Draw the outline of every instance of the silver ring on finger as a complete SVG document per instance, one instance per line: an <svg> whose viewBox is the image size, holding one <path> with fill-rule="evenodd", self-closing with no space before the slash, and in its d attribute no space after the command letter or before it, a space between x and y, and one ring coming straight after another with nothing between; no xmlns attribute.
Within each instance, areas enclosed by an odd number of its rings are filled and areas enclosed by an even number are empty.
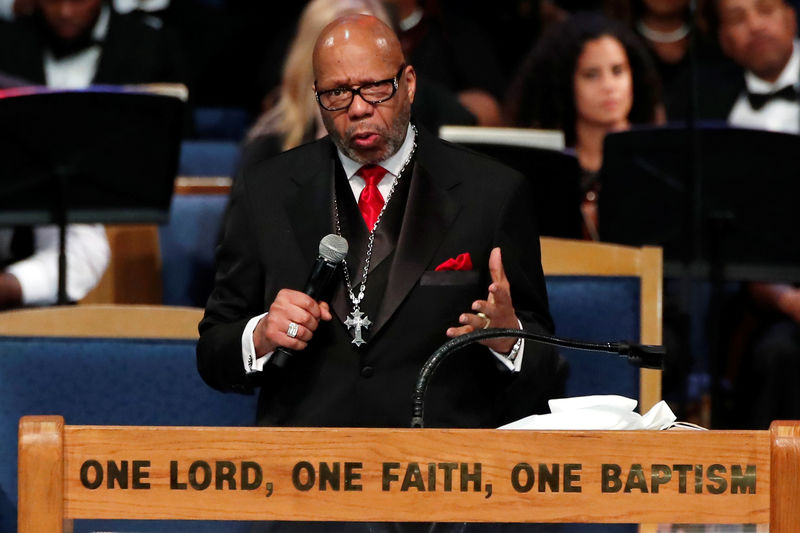
<svg viewBox="0 0 800 533"><path fill-rule="evenodd" d="M485 324L482 329L488 329L491 323L491 319L485 314L481 312L480 312L475 316L477 316L484 319L485 320Z"/></svg>
<svg viewBox="0 0 800 533"><path fill-rule="evenodd" d="M294 322L290 322L287 330L286 335L291 338L295 338L298 334L299 328L298 324Z"/></svg>

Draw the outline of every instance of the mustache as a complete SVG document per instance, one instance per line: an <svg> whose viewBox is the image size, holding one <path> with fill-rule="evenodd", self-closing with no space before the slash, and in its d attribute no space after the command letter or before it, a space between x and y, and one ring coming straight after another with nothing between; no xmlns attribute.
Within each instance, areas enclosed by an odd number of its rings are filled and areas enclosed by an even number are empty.
<svg viewBox="0 0 800 533"><path fill-rule="evenodd" d="M371 125L357 124L347 128L345 131L345 138L351 138L356 135L364 133L375 133L385 137L388 131L388 129L384 127L376 125Z"/></svg>

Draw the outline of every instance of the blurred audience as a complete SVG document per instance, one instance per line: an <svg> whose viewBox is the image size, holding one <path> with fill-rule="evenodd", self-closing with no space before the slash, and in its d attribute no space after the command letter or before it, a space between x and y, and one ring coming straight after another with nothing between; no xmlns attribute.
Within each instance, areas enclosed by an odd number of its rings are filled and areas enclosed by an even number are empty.
<svg viewBox="0 0 800 533"><path fill-rule="evenodd" d="M797 23L795 9L783 0L715 0L712 22L717 26L721 49L744 69L744 76L726 93L721 93L729 110L727 117L731 125L796 134L800 132L800 105L797 91L800 84L800 51L797 36ZM753 429L766 429L772 420L800 418L800 389L795 385L800 373L800 288L792 284L751 283L746 286L736 319L734 345L728 351L739 356L728 359L727 378L732 381L734 398L730 423Z"/></svg>
<svg viewBox="0 0 800 533"><path fill-rule="evenodd" d="M602 162L603 141L606 133L628 129L632 124L653 124L659 122L663 113L660 103L659 81L648 55L633 35L621 24L597 13L579 13L547 31L523 65L510 91L508 115L515 126L563 130L567 146L574 149L583 172L581 187L586 195L582 207L586 237L598 240L596 206L600 185L597 178Z"/></svg>
<svg viewBox="0 0 800 533"><path fill-rule="evenodd" d="M299 20L296 34L285 60L279 96L273 107L261 115L247 136L248 144L242 158L265 158L328 134L324 128L312 88L314 83L311 61L313 46L317 35L328 23L341 16L354 13L373 14L388 24L390 20L381 0L313 0L306 6ZM474 117L456 101L456 97L435 83L419 75L417 92L411 114L420 123L435 132L441 124L474 124Z"/></svg>
<svg viewBox="0 0 800 533"><path fill-rule="evenodd" d="M4 24L0 33L0 70L32 84L41 84L56 88L83 88L93 83L117 84L184 81L181 59L167 35L130 16L116 14L104 0L35 0L32 14L16 17L12 23ZM58 247L57 228L50 226L0 231L0 257L5 268L0 276L0 308L55 303L57 299L58 277ZM76 302L98 283L108 263L110 254L103 225L68 225L66 244L67 254L67 297Z"/></svg>
<svg viewBox="0 0 800 533"><path fill-rule="evenodd" d="M247 135L243 159L265 158L325 135L313 91L312 46L320 30L335 18L348 13L370 13L397 28L406 57L420 75L413 110L414 121L434 131L442 124L509 125L562 130L582 169L580 210L586 238L598 240L597 205L604 136L615 131L691 117L725 119L733 125L800 134L800 67L795 0L706 0L701 16L692 21L691 0L504 0L490 6L478 0L320 0L274 3L243 0L0 0L0 87L31 83L77 89L95 83L183 82L190 86L195 105L236 106L263 112ZM737 405L747 427L766 427L773 418L800 418L800 394L790 381L800 375L800 287L753 282L747 287L741 308L753 334L740 344L744 355L734 376ZM55 302L57 280L55 227L0 229L0 308ZM68 236L68 297L77 301L99 281L110 255L102 226L70 225ZM664 343L675 345L665 376L666 389L685 373L687 350L667 315ZM574 12L579 9L603 10L610 18L598 13Z"/></svg>
<svg viewBox="0 0 800 533"><path fill-rule="evenodd" d="M458 95L460 101L476 118L479 126L499 126L502 122L500 101L505 88L505 77L490 37L481 27L462 15L460 9L443 10L437 0L384 0L391 15L408 63L414 65L418 74L436 82Z"/></svg>
<svg viewBox="0 0 800 533"><path fill-rule="evenodd" d="M489 11L485 0L439 0L444 14L456 11L463 17L478 25L491 41L503 78L506 84L513 76L527 52L538 39L543 27L552 22L561 22L567 13L557 8L548 0L501 0L493 2ZM497 96L503 97L504 92Z"/></svg>
<svg viewBox="0 0 800 533"><path fill-rule="evenodd" d="M58 257L59 251L58 228L53 226L34 227L0 228L0 310L24 306L56 304L58 298ZM66 274L66 286L67 298L71 301L77 301L84 297L100 280L109 262L110 252L103 225L92 225L74 224L68 226L66 237L67 269Z"/></svg>
<svg viewBox="0 0 800 533"><path fill-rule="evenodd" d="M696 85L701 94L706 87L718 85L732 78L735 71L729 60L722 55L716 42L700 29L705 27L704 21L696 14L693 22L689 0L605 0L606 13L628 24L644 42L653 59L663 85L663 98L667 120L682 120L689 117L692 100L692 59L690 55L690 45L694 47ZM694 43L690 41L694 30Z"/></svg>
<svg viewBox="0 0 800 533"><path fill-rule="evenodd" d="M653 125L663 121L659 79L648 54L639 40L624 25L601 14L584 12L573 15L566 21L547 30L522 67L509 95L509 115L516 126L563 130L566 143L576 154L582 171L581 185L584 195L580 205L585 239L599 240L597 205L601 187L599 175L603 160L603 140L608 133L630 129L634 125ZM664 344L668 347L663 380L665 397L681 402L685 393L686 378L691 367L691 356L688 346L688 319L673 297L668 296L664 304Z"/></svg>
<svg viewBox="0 0 800 533"><path fill-rule="evenodd" d="M31 15L19 17L0 32L0 71L22 78L30 82L60 88L81 88L91 84L121 84L159 82L185 82L187 77L185 66L177 43L166 33L147 25L131 15L121 15L114 12L105 0L36 0L35 9Z"/></svg>
<svg viewBox="0 0 800 533"><path fill-rule="evenodd" d="M797 96L797 89L800 78L800 53L797 40L797 26L795 10L783 0L714 0L715 9L713 20L716 24L721 48L744 72L724 95L728 120L732 125L790 133L800 133L800 103Z"/></svg>
<svg viewBox="0 0 800 533"><path fill-rule="evenodd" d="M282 12L271 2L220 2L197 0L111 0L115 11L122 14L131 14L153 27L166 29L176 37L185 56L191 91L193 106L239 107L255 111L260 97L256 88L257 67L263 55L265 35L269 41L277 28L291 19L280 16Z"/></svg>
<svg viewBox="0 0 800 533"><path fill-rule="evenodd" d="M35 3L36 0L0 0L0 18L8 20L12 20L16 16L20 16L29 15L33 12Z"/></svg>
<svg viewBox="0 0 800 533"><path fill-rule="evenodd" d="M106 0L109 7L117 14L126 15L126 20L137 20L162 34L159 39L172 41L161 55L171 54L176 47L180 47L179 72L178 79L190 87L192 104L196 106L230 106L254 109L260 96L256 88L257 67L263 55L264 42L263 34L271 35L283 24L279 9L264 10L265 3L236 1L210 2L199 0ZM0 0L0 16L7 19L20 18L33 14L38 0ZM69 3L79 10L83 0L73 0ZM170 35L168 40L163 35Z"/></svg>

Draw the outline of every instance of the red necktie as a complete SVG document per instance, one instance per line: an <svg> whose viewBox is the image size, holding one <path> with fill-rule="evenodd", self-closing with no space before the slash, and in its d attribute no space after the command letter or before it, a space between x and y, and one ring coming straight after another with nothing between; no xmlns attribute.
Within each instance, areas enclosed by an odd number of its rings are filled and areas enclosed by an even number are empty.
<svg viewBox="0 0 800 533"><path fill-rule="evenodd" d="M365 165L358 170L357 174L365 180L366 184L359 197L358 205L368 229L372 231L379 214L384 205L384 200L377 186L387 172L383 167L376 165Z"/></svg>

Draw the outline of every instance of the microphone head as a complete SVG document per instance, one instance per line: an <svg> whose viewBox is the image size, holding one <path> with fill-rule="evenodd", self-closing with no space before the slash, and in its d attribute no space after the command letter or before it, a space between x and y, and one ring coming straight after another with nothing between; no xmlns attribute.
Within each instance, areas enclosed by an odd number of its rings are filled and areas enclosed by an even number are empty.
<svg viewBox="0 0 800 533"><path fill-rule="evenodd" d="M348 242L341 236L334 234L328 234L320 240L319 249L319 255L328 262L333 263L340 263L345 259L348 249Z"/></svg>

